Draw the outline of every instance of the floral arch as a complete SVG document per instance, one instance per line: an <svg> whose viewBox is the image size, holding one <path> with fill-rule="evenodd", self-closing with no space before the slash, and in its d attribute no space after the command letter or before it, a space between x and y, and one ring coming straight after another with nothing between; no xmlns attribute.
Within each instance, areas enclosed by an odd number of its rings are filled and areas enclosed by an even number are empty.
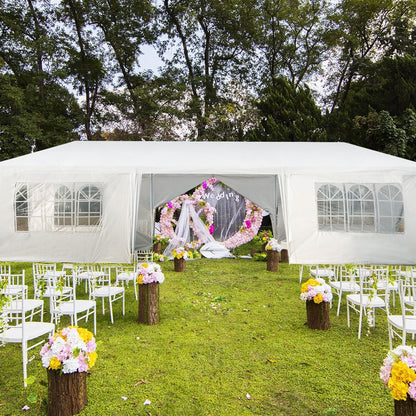
<svg viewBox="0 0 416 416"><path fill-rule="evenodd" d="M162 237L172 239L175 237L175 229L176 221L174 217L176 211L181 209L182 204L186 201L194 206L195 210L212 235L215 229L214 216L216 211L204 198L207 190L214 191L214 185L220 183L216 178L211 178L202 183L198 188L196 188L192 195L185 194L178 197L164 205L161 211L160 222ZM228 249L234 248L251 241L258 232L262 222L263 214L262 209L244 197L245 205L245 217L237 232L232 235L221 243ZM189 248L199 248L203 243L196 229L190 220L190 225L195 235L198 239L189 244Z"/></svg>

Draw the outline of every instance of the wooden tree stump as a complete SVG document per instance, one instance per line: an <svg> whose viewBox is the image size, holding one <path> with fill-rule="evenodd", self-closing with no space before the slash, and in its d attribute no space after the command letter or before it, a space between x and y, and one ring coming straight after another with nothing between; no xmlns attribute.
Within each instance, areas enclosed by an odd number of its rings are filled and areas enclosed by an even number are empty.
<svg viewBox="0 0 416 416"><path fill-rule="evenodd" d="M307 323L309 328L314 329L326 330L330 328L329 309L329 302L322 302L317 304L312 300L306 300Z"/></svg>
<svg viewBox="0 0 416 416"><path fill-rule="evenodd" d="M289 261L288 250L286 249L282 249L280 253L280 262L283 263L289 263Z"/></svg>
<svg viewBox="0 0 416 416"><path fill-rule="evenodd" d="M186 266L185 259L183 258L177 259L179 258L174 258L174 271L177 272L181 272L185 271Z"/></svg>
<svg viewBox="0 0 416 416"><path fill-rule="evenodd" d="M267 250L267 271L276 272L278 271L279 263L279 251Z"/></svg>
<svg viewBox="0 0 416 416"><path fill-rule="evenodd" d="M143 323L149 325L153 325L158 323L160 319L159 304L159 283L154 282L147 284L139 284L139 294L138 317L138 322Z"/></svg>
<svg viewBox="0 0 416 416"><path fill-rule="evenodd" d="M153 247L153 251L158 254L162 254L162 244L161 242L158 242L154 243Z"/></svg>
<svg viewBox="0 0 416 416"><path fill-rule="evenodd" d="M413 400L408 396L407 400L394 400L394 415L397 416L416 416L416 401Z"/></svg>
<svg viewBox="0 0 416 416"><path fill-rule="evenodd" d="M65 374L60 374L60 372L56 370L47 370L48 378L48 399L47 416L66 416L75 415L81 412L87 404L87 391L86 386L87 372L80 372Z"/></svg>

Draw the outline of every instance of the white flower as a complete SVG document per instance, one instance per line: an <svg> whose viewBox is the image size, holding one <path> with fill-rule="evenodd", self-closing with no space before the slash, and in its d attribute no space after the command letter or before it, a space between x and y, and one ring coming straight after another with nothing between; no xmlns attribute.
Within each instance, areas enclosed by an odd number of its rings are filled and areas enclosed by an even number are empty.
<svg viewBox="0 0 416 416"><path fill-rule="evenodd" d="M50 361L54 354L53 353L50 349L41 359L42 361L42 366L46 368L50 367L49 366Z"/></svg>
<svg viewBox="0 0 416 416"><path fill-rule="evenodd" d="M151 401L147 399L146 399L144 403L142 404L145 405L150 405L151 403Z"/></svg>
<svg viewBox="0 0 416 416"><path fill-rule="evenodd" d="M78 370L79 362L77 358L69 358L63 362L63 366L62 371L64 373L73 373L77 371Z"/></svg>
<svg viewBox="0 0 416 416"><path fill-rule="evenodd" d="M66 343L66 342L63 338L59 337L57 337L54 341L51 347L51 350L54 355L60 352L64 347Z"/></svg>

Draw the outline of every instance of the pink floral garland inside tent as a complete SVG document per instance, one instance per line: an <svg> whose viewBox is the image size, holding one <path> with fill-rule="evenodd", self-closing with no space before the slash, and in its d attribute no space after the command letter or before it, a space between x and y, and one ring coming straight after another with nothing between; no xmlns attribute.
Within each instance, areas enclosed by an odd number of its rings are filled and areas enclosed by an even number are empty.
<svg viewBox="0 0 416 416"><path fill-rule="evenodd" d="M175 237L174 224L176 224L176 220L174 219L174 215L177 210L181 208L182 204L185 200L191 201L197 213L200 217L202 212L206 218L201 218L205 223L211 234L213 233L213 216L215 212L215 208L211 207L210 204L205 201L200 197L191 196L184 194L165 204L161 211L160 221L161 233L162 237L171 239ZM198 238L198 240L188 244L186 248L191 248L195 249L200 247L203 243L200 239L194 226L192 221L189 222L195 234Z"/></svg>
<svg viewBox="0 0 416 416"><path fill-rule="evenodd" d="M203 211L206 218L205 223L211 234L214 232L213 217L215 209L203 200L204 191L208 188L213 189L213 185L219 181L213 177L202 183L194 192L191 196L183 195L169 202L162 208L160 217L161 233L163 237L172 238L175 236L173 225L175 221L173 217L176 210L180 208L184 200L191 200L196 206L198 215ZM229 249L234 248L251 241L258 232L261 225L263 216L262 209L246 198L245 197L246 213L243 223L240 227L239 231L223 242L224 246ZM190 244L191 248L197 248L203 243L199 240ZM196 230L193 229L196 235Z"/></svg>

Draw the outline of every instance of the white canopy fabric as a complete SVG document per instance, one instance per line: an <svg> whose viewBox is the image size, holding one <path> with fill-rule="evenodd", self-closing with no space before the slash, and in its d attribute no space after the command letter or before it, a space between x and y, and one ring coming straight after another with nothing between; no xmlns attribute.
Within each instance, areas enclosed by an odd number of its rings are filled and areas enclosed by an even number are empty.
<svg viewBox="0 0 416 416"><path fill-rule="evenodd" d="M6 161L0 163L0 194L2 202L0 209L0 260L14 261L129 262L133 249L151 247L154 212L156 207L189 190L210 177L215 177L270 213L275 233L280 241L286 241L291 263L356 263L411 264L415 263L416 224L416 163L406 160L344 143L263 142L74 142Z"/></svg>

